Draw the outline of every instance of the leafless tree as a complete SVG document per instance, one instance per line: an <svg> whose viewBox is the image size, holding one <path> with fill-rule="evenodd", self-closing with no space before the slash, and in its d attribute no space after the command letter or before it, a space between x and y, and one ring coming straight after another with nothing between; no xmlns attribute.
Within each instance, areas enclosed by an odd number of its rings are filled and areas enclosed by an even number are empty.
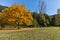
<svg viewBox="0 0 60 40"><path fill-rule="evenodd" d="M45 1L41 0L39 0L38 5L38 12L41 13L39 12L45 13L46 11L46 5Z"/></svg>

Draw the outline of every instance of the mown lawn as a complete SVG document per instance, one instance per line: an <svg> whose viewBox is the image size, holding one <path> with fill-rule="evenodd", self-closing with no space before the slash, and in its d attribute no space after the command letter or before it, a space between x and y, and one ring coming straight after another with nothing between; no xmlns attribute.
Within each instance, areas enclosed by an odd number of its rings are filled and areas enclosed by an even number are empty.
<svg viewBox="0 0 60 40"><path fill-rule="evenodd" d="M10 30L11 31L7 30L0 30L0 40L60 40L60 27L48 27L44 28L34 28L31 30L23 30L21 31L20 29L16 31Z"/></svg>

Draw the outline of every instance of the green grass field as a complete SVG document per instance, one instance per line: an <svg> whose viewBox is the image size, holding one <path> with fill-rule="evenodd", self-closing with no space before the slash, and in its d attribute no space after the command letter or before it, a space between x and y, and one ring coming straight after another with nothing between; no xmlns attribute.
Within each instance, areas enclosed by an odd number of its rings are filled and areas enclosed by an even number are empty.
<svg viewBox="0 0 60 40"><path fill-rule="evenodd" d="M34 28L31 30L24 30L20 31L20 30L15 31L9 30L11 31L5 30L0 30L0 40L60 40L60 28L58 27L47 27L45 28Z"/></svg>

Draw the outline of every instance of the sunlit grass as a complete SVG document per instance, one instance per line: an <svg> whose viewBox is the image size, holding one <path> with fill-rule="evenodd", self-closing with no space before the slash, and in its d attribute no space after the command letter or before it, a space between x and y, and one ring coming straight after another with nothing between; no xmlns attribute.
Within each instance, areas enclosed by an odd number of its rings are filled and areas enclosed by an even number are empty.
<svg viewBox="0 0 60 40"><path fill-rule="evenodd" d="M28 29L29 30L24 30L20 31L20 29L16 31L14 31L10 30L10 32L8 32L9 30L0 30L0 40L60 40L60 27L45 27L47 28L43 27L45 28L33 28L32 30Z"/></svg>

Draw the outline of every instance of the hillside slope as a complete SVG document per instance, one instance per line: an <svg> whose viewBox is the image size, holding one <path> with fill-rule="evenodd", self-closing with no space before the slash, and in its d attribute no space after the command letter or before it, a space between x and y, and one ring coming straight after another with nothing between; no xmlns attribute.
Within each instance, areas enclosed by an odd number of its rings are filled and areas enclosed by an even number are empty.
<svg viewBox="0 0 60 40"><path fill-rule="evenodd" d="M0 5L0 12L4 9L8 7L6 6L4 6Z"/></svg>

